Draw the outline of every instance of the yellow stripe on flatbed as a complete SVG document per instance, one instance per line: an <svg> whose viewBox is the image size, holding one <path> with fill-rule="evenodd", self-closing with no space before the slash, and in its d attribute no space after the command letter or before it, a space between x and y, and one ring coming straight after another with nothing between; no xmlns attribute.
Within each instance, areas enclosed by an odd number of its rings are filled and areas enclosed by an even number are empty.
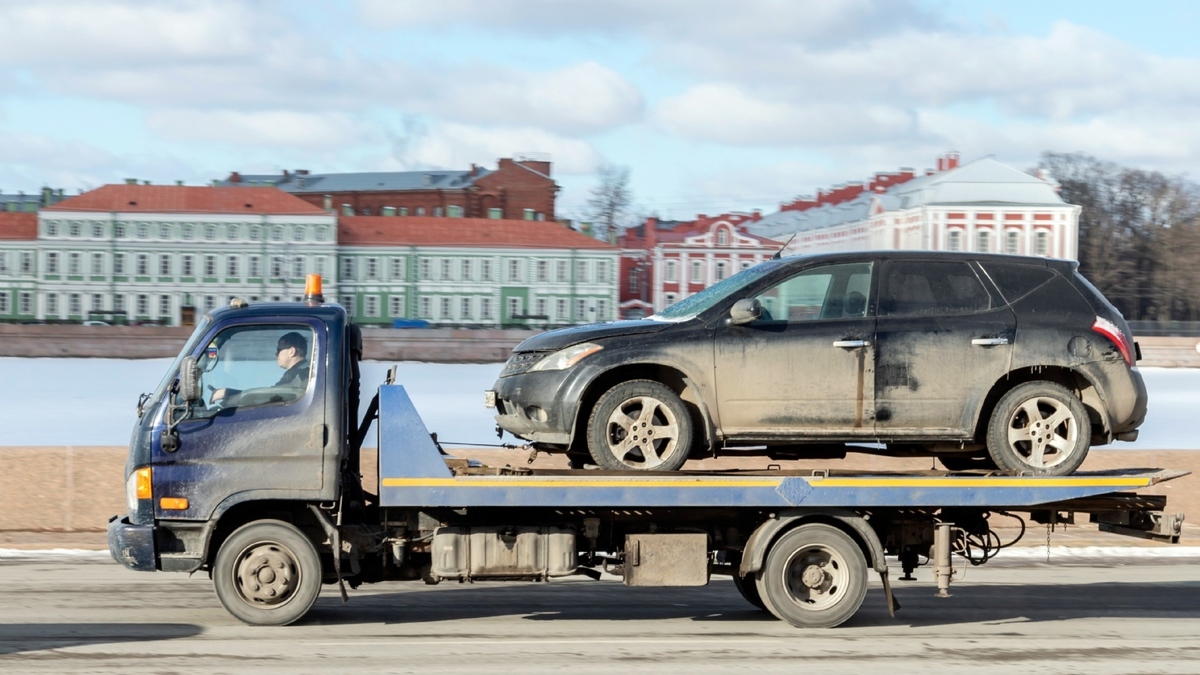
<svg viewBox="0 0 1200 675"><path fill-rule="evenodd" d="M488 477L429 478L385 478L382 482L383 487L536 487L547 488L580 487L603 488L699 488L722 487L778 487L783 481L779 478L708 479L704 478L657 479L570 479L554 478L540 479L525 477Z"/></svg>
<svg viewBox="0 0 1200 675"><path fill-rule="evenodd" d="M976 478L956 477L872 478L817 478L809 479L813 487L841 488L853 487L895 488L906 487L1073 487L1077 488L1100 487L1146 487L1153 481L1147 477L1110 477L1106 478L1086 477L1073 478L1069 477L1057 478L1022 477L982 477Z"/></svg>
<svg viewBox="0 0 1200 675"><path fill-rule="evenodd" d="M577 479L553 477L540 478L524 476L467 476L450 478L383 478L383 487L520 487L543 488L687 488L778 487L784 478L701 478L693 477L646 479L581 478ZM1150 477L961 477L864 477L826 478L818 476L794 476L806 480L815 488L972 488L1063 487L1086 488L1092 487L1123 488L1147 487L1155 481Z"/></svg>

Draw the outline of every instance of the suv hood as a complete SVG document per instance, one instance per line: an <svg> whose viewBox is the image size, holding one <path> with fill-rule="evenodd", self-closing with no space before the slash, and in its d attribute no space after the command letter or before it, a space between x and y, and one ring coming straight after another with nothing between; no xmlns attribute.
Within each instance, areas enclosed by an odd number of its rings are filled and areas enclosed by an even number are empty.
<svg viewBox="0 0 1200 675"><path fill-rule="evenodd" d="M599 339L628 335L657 333L671 326L673 322L644 319L640 320L627 320L578 326L553 330L528 338L514 348L513 352L540 351L551 351L560 349L576 344Z"/></svg>

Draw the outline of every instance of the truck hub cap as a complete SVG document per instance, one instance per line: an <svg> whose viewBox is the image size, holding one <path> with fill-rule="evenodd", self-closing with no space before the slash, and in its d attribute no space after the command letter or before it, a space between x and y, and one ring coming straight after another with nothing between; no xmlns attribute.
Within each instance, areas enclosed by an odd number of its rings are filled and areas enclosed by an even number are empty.
<svg viewBox="0 0 1200 675"><path fill-rule="evenodd" d="M837 551L817 545L802 548L794 553L784 567L784 583L790 598L801 608L809 610L822 610L834 605L841 600L848 582L848 564Z"/></svg>
<svg viewBox="0 0 1200 675"><path fill-rule="evenodd" d="M291 551L275 543L268 542L255 545L243 551L236 562L234 572L239 593L246 602L253 605L280 605L290 600L299 580L299 570L297 562Z"/></svg>

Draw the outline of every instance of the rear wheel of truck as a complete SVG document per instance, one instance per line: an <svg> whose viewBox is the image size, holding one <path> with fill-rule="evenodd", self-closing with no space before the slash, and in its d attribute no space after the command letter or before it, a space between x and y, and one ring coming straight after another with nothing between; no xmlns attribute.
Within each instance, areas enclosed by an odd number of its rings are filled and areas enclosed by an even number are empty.
<svg viewBox="0 0 1200 675"><path fill-rule="evenodd" d="M306 614L317 598L322 581L322 567L318 553L311 540L291 524L277 520L262 520L247 524L238 529L220 547L213 566L214 589L222 605L237 619L252 625L286 625L294 622Z"/></svg>
<svg viewBox="0 0 1200 675"><path fill-rule="evenodd" d="M692 442L692 426L689 411L678 395L664 384L650 380L632 380L612 387L598 400L588 420L588 442L590 454L601 468L613 470L673 471L680 468L688 458Z"/></svg>
<svg viewBox="0 0 1200 675"><path fill-rule="evenodd" d="M867 562L857 543L846 533L830 525L811 523L790 530L777 539L767 553L763 568L759 573L757 587L767 609L779 619L801 628L829 628L842 624L857 612L865 597L867 586Z"/></svg>
<svg viewBox="0 0 1200 675"><path fill-rule="evenodd" d="M759 593L756 579L754 572L742 578L735 570L733 578L735 586L744 599L757 608L761 610L768 610L762 599Z"/></svg>
<svg viewBox="0 0 1200 675"><path fill-rule="evenodd" d="M1089 450L1091 431L1090 422L1082 402L1069 390L1058 384L1042 380L1020 384L1004 395L996 405L989 422L987 441L989 455L1002 470L1040 475L1061 476L1070 475L1082 464Z"/></svg>

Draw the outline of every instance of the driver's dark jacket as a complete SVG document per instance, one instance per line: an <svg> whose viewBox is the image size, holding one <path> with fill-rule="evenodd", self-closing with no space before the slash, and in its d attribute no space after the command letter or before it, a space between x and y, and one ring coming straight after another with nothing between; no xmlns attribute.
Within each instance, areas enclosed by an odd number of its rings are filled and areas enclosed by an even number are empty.
<svg viewBox="0 0 1200 675"><path fill-rule="evenodd" d="M275 386L287 386L302 389L306 387L309 377L309 365L305 360L293 366L285 371Z"/></svg>

